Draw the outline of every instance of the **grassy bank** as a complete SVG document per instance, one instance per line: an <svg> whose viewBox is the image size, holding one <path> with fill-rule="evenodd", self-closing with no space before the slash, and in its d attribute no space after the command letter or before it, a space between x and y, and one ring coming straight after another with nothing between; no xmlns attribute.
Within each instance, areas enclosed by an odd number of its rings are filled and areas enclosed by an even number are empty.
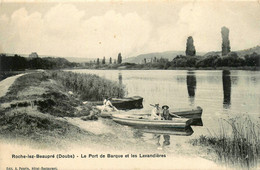
<svg viewBox="0 0 260 170"><path fill-rule="evenodd" d="M87 132L72 124L68 123L64 117L80 117L85 119L83 120L97 120L99 113L91 104L83 104L82 99L87 100L98 100L106 95L120 97L124 95L124 89L117 84L108 80L92 75L86 75L69 72L55 71L50 71L46 72L38 72L26 74L16 79L14 83L9 89L6 95L0 98L0 137L4 139L7 138L17 138L30 140L45 143L61 143L63 138L77 141L87 134Z"/></svg>
<svg viewBox="0 0 260 170"><path fill-rule="evenodd" d="M190 141L194 146L201 146L208 149L208 152L214 152L217 156L217 161L231 165L236 167L250 168L259 166L260 160L260 128L259 124L255 123L248 117L241 117L233 119L220 121L220 125L219 134L215 134L211 136L201 136L197 139L194 139Z"/></svg>

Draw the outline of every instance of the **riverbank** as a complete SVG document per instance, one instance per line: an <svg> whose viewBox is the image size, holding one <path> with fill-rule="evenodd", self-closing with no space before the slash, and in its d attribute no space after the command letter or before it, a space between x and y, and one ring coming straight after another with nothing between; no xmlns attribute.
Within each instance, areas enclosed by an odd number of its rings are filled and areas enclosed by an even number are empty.
<svg viewBox="0 0 260 170"><path fill-rule="evenodd" d="M42 72L35 74L30 74L20 77L9 90L8 94L1 99L1 108L5 115L1 115L0 124L1 141L5 141L10 142L29 145L34 147L48 149L51 147L55 149L65 148L71 150L71 145L83 148L87 154L90 150L96 153L96 150L101 150L100 153L120 152L123 153L165 153L169 157L176 155L184 159L188 157L193 160L197 158L203 154L205 159L216 160L211 158L212 153L202 152L197 148L180 140L181 138L175 136L171 136L172 142L170 147L160 150L157 149L155 139L143 138L143 134L129 127L119 125L110 120L100 118L98 121L83 121L81 118L92 111L92 106L82 104L83 99L94 99L92 94L82 96L81 94L86 92L80 90L90 90L89 85L81 79L82 74L58 72L46 73L48 72ZM94 80L99 85L97 89L101 89L101 82L108 82L102 79L94 79L98 76L89 76L87 81ZM102 98L103 90L96 92L94 97ZM85 107L84 115L79 114ZM205 148L203 144L200 147ZM90 109L88 113L88 106Z"/></svg>
<svg viewBox="0 0 260 170"><path fill-rule="evenodd" d="M8 91L0 96L0 143L20 144L23 146L29 146L35 148L49 149L54 150L67 149L73 146L84 146L84 148L95 148L103 150L113 150L118 151L123 150L127 152L135 148L136 150L149 151L153 150L153 145L141 142L141 139L134 140L126 138L118 138L118 132L113 130L107 131L113 122L109 119L108 125L100 127L100 123L94 126L92 122L97 122L100 113L95 107L90 104L84 104L83 101L88 100L97 100L104 96L104 90L106 90L105 95L114 96L123 96L123 87L113 82L94 75L86 74L78 74L69 72L57 71L42 71L40 72L29 73L25 75L18 75L14 77L10 77L0 82ZM121 130L120 133L125 134L123 128L115 128ZM92 128L101 128L98 133Z"/></svg>
<svg viewBox="0 0 260 170"><path fill-rule="evenodd" d="M160 153L165 154L165 150L158 150L156 145L152 141L157 139L148 139L152 142L145 142L139 137L133 138L128 136L134 135L138 135L138 131L133 133L131 128L119 125L110 120L99 118L99 112L92 105L84 104L81 99L81 95L68 86L63 85L61 79L68 78L80 78L69 72L37 72L24 75L19 75L15 77L10 77L14 82L10 87L7 93L0 96L1 105L0 124L0 139L1 147L6 144L13 145L19 145L31 148L55 151L64 150L71 148L77 148L81 147L86 152L93 151L93 153L129 153L143 154L152 153ZM100 78L89 76L98 83L101 88L100 80L105 85L112 83ZM82 119L91 116L97 116L98 120L83 121ZM174 154L189 156L188 151L178 151ZM11 82L6 79L0 83L10 84ZM169 157L173 154L166 152ZM199 158L193 154L192 158ZM63 76L63 78L58 79L59 76ZM118 87L113 87L114 91ZM84 76L80 74L78 76Z"/></svg>
<svg viewBox="0 0 260 170"><path fill-rule="evenodd" d="M259 71L260 69L260 67L243 66L237 67L171 67L165 68L160 66L156 67L151 67L140 64L124 63L119 65L118 64L114 65L104 65L85 67L81 67L71 68L71 70L81 69L102 70L242 70L255 71Z"/></svg>
<svg viewBox="0 0 260 170"><path fill-rule="evenodd" d="M71 68L66 68L66 70L88 69L93 70L241 70L256 71L260 71L260 67L249 66L231 67L170 67L166 69L167 68L159 67L154 67L144 66L141 64L125 63L121 63L123 64L115 64L107 65L109 64L104 65L94 66L75 67ZM28 73L33 72L38 70L27 70L25 71L1 71L0 74L0 81L1 81L11 76L18 75L16 74Z"/></svg>
<svg viewBox="0 0 260 170"><path fill-rule="evenodd" d="M91 75L82 75L68 72L56 71L43 71L41 72L37 72L19 75L12 77L10 77L0 82L1 91L0 106L0 133L1 139L20 140L30 142L32 141L47 147L55 145L60 146L64 146L64 142L73 141L85 140L86 136L92 135L94 141L96 136L76 126L69 123L68 122L65 117L78 117L85 120L97 120L100 112L95 107L90 104L83 104L82 99L89 99L96 100L102 97L102 92L96 91L103 88L101 87L110 85L114 91L108 91L107 94L112 96L119 95L118 89L124 90L120 87L118 87L110 81ZM98 87L94 88L88 88L86 84L75 83L75 79L79 81L82 79L86 79L90 83L98 83ZM79 88L80 84L84 88L83 92ZM96 95L86 96L86 94L96 93L94 94ZM87 93L88 89L92 93ZM115 94L111 94L114 92L118 92ZM65 86L64 82L68 83Z"/></svg>

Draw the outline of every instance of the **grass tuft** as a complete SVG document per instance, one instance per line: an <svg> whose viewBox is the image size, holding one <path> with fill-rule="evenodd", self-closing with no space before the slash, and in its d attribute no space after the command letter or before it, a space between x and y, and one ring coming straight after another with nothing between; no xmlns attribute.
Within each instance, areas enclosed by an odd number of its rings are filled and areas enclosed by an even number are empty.
<svg viewBox="0 0 260 170"><path fill-rule="evenodd" d="M210 147L212 151L216 153L218 161L224 163L235 166L239 166L243 168L248 168L255 167L259 164L260 156L260 128L259 124L255 123L247 116L243 117L237 117L232 119L220 121L220 125L219 134L214 136L207 136L201 135L198 139L194 139L190 141L193 145L205 146ZM227 129L229 128L233 129L230 131Z"/></svg>

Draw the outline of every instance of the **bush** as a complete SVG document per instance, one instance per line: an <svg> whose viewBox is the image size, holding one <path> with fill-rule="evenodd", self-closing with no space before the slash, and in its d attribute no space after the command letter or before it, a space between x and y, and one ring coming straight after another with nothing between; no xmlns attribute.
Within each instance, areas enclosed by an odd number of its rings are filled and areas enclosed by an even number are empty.
<svg viewBox="0 0 260 170"><path fill-rule="evenodd" d="M196 65L198 67L215 67L216 65L216 61L221 57L218 55L211 55L209 56L208 56L204 59L200 60Z"/></svg>
<svg viewBox="0 0 260 170"><path fill-rule="evenodd" d="M198 58L194 56L193 57L189 56L185 56L179 55L177 57L172 60L171 65L171 66L176 67L195 67L198 60L199 60Z"/></svg>
<svg viewBox="0 0 260 170"><path fill-rule="evenodd" d="M59 82L69 90L74 92L78 94L82 100L87 100L91 101L102 100L106 96L122 98L125 94L124 87L112 81L98 77L98 76L90 74L82 74L70 72L60 71L50 71L52 72L48 72L49 79L50 78L54 79Z"/></svg>
<svg viewBox="0 0 260 170"><path fill-rule="evenodd" d="M251 55L246 55L245 58L245 64L248 66L260 66L260 55L256 53L252 53Z"/></svg>

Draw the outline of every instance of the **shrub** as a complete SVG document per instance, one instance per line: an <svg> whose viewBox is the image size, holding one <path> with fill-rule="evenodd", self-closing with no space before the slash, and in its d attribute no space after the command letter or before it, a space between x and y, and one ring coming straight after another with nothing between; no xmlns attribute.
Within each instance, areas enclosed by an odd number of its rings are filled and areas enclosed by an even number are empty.
<svg viewBox="0 0 260 170"><path fill-rule="evenodd" d="M200 60L196 65L198 67L215 67L216 65L216 61L221 57L218 55L211 55L209 56L208 56L204 59Z"/></svg>
<svg viewBox="0 0 260 170"><path fill-rule="evenodd" d="M95 75L89 74L82 74L70 72L60 71L52 71L48 72L49 79L50 78L54 79L59 82L63 85L69 90L73 91L73 92L78 94L82 100L90 100L88 101L102 100L106 96L122 98L125 94L124 87L115 82L105 79L99 77Z"/></svg>
<svg viewBox="0 0 260 170"><path fill-rule="evenodd" d="M245 58L245 64L248 66L260 66L260 55L256 53L252 53L251 55L246 55Z"/></svg>
<svg viewBox="0 0 260 170"><path fill-rule="evenodd" d="M190 57L192 56L186 56L178 55L177 57L172 60L171 65L171 66L176 67L195 67L198 60L199 60L196 56Z"/></svg>

